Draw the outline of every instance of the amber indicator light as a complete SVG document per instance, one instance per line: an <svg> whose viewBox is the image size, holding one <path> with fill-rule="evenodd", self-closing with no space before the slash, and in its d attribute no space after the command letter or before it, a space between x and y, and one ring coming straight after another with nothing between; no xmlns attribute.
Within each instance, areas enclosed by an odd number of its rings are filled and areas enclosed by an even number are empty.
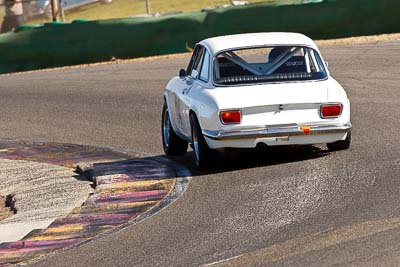
<svg viewBox="0 0 400 267"><path fill-rule="evenodd" d="M301 129L305 134L309 134L311 129L311 127L309 126L302 126Z"/></svg>

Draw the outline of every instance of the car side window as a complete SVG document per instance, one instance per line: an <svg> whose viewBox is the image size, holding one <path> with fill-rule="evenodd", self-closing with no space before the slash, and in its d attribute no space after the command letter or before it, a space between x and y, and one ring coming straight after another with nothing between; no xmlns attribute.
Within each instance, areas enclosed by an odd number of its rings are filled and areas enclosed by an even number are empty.
<svg viewBox="0 0 400 267"><path fill-rule="evenodd" d="M192 75L193 74L193 70L196 70L197 75L198 74L200 73L201 65L203 58L204 51L204 47L200 46L199 52L196 58L193 68L192 73L191 71L191 76L195 77L194 76L196 75Z"/></svg>
<svg viewBox="0 0 400 267"><path fill-rule="evenodd" d="M192 75L193 70L196 70L198 74L199 73L201 65L201 63L204 47L197 45L194 51L188 67L187 72L188 75Z"/></svg>
<svg viewBox="0 0 400 267"><path fill-rule="evenodd" d="M200 73L199 79L205 82L207 82L209 81L209 77L210 59L210 55L206 49L204 49L202 64L202 65Z"/></svg>
<svg viewBox="0 0 400 267"><path fill-rule="evenodd" d="M187 68L186 73L189 75L191 72L193 68L194 63L199 50L199 46L196 46L193 52Z"/></svg>

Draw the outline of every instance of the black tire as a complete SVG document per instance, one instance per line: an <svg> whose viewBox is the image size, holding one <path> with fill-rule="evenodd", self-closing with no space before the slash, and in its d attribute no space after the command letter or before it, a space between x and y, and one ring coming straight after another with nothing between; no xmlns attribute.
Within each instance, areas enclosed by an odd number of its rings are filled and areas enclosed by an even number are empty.
<svg viewBox="0 0 400 267"><path fill-rule="evenodd" d="M164 103L162 114L162 127L161 127L163 147L165 153L170 156L179 156L183 155L187 152L188 146L188 142L185 142L187 141L181 139L175 132L170 121L168 109L166 104Z"/></svg>
<svg viewBox="0 0 400 267"><path fill-rule="evenodd" d="M202 133L201 127L195 114L192 113L190 117L191 119L191 128L192 140L194 159L196 165L199 170L208 170L214 167L217 161L217 157L218 155L216 150L210 149Z"/></svg>
<svg viewBox="0 0 400 267"><path fill-rule="evenodd" d="M351 130L350 133L349 131L345 140L337 141L333 143L328 143L327 146L330 151L337 151L349 149L351 145Z"/></svg>

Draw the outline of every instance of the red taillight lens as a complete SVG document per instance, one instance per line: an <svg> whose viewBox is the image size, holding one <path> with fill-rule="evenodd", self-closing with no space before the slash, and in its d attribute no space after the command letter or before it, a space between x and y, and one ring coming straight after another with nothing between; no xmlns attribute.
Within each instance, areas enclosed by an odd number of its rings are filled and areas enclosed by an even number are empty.
<svg viewBox="0 0 400 267"><path fill-rule="evenodd" d="M241 122L241 111L237 110L233 110L231 111L221 111L220 114L220 118L222 122L222 123L227 124L237 124Z"/></svg>
<svg viewBox="0 0 400 267"><path fill-rule="evenodd" d="M321 106L321 117L324 118L336 118L340 116L342 112L342 105L340 104L325 104Z"/></svg>

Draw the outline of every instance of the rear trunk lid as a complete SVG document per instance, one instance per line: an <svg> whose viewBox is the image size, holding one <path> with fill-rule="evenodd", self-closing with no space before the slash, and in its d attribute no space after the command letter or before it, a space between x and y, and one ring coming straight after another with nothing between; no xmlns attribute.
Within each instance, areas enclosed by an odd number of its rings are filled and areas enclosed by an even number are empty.
<svg viewBox="0 0 400 267"><path fill-rule="evenodd" d="M228 87L219 87L210 91L219 106L220 110L239 109L242 111L242 122L239 126L278 125L318 123L324 120L319 117L320 104L328 102L328 86L325 80L318 82L284 83L257 85Z"/></svg>

